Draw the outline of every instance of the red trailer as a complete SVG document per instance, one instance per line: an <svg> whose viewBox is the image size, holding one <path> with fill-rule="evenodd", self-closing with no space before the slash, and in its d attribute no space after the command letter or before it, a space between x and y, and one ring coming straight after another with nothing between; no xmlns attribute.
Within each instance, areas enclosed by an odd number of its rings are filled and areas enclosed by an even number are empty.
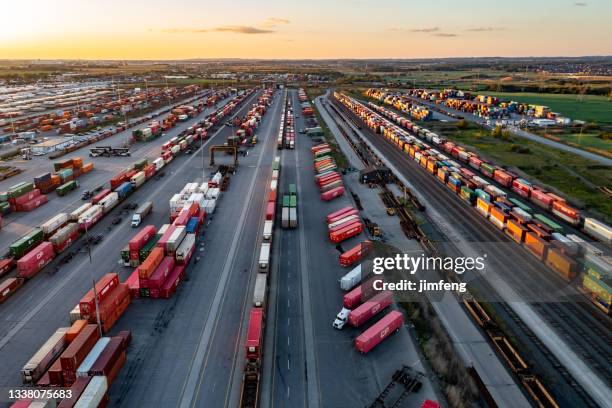
<svg viewBox="0 0 612 408"><path fill-rule="evenodd" d="M18 277L31 278L36 274L54 258L55 254L53 249L53 245L49 242L46 241L41 243L17 261Z"/></svg>
<svg viewBox="0 0 612 408"><path fill-rule="evenodd" d="M347 217L348 217L359 214L358 210L354 209L352 209L348 211L332 218L327 217L328 221L328 226Z"/></svg>
<svg viewBox="0 0 612 408"><path fill-rule="evenodd" d="M320 198L324 201L329 201L340 196L344 194L345 190L343 186L340 186L328 191L321 193Z"/></svg>
<svg viewBox="0 0 612 408"><path fill-rule="evenodd" d="M392 293L389 291L384 291L379 293L359 306L351 312L348 319L348 323L354 327L359 327L387 307L392 304Z"/></svg>
<svg viewBox="0 0 612 408"><path fill-rule="evenodd" d="M8 278L1 282L0 283L0 304L4 301L24 284L24 279L20 278Z"/></svg>
<svg viewBox="0 0 612 408"><path fill-rule="evenodd" d="M363 230L363 224L360 222L354 222L349 225L337 231L329 231L329 238L332 242L337 243L341 242L356 235L360 234Z"/></svg>
<svg viewBox="0 0 612 408"><path fill-rule="evenodd" d="M385 339L395 332L399 331L404 321L403 315L399 312L394 310L390 312L380 320L361 334L355 340L355 346L358 351L365 354L371 350Z"/></svg>
<svg viewBox="0 0 612 408"><path fill-rule="evenodd" d="M274 220L275 212L275 202L268 202L266 209L266 220Z"/></svg>
<svg viewBox="0 0 612 408"><path fill-rule="evenodd" d="M331 213L326 216L326 221L328 224L332 222L333 219L337 219L342 218L342 215L350 211L355 211L354 207L348 206L341 209Z"/></svg>
<svg viewBox="0 0 612 408"><path fill-rule="evenodd" d="M12 269L15 265L15 263L14 258L3 258L5 259L0 259L0 277L11 271Z"/></svg>
<svg viewBox="0 0 612 408"><path fill-rule="evenodd" d="M260 308L251 308L250 317L246 342L246 355L248 360L253 361L260 361L261 357L261 352L263 329L263 310Z"/></svg>
<svg viewBox="0 0 612 408"><path fill-rule="evenodd" d="M339 256L339 261L341 266L347 267L353 264L367 254L372 247L372 243L369 241L364 241L347 251L343 253Z"/></svg>

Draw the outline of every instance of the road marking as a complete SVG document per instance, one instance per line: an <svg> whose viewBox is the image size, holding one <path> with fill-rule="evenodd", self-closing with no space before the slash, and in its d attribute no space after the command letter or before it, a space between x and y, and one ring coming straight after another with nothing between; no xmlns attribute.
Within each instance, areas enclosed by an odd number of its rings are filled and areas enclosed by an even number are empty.
<svg viewBox="0 0 612 408"><path fill-rule="evenodd" d="M217 320L219 307L229 279L229 273L235 259L235 255L239 240L245 227L245 221L247 212L251 205L252 201L247 199L241 211L238 223L241 227L236 229L232 238L232 243L225 259L220 281L217 286L212 305L207 315L206 322L201 333L200 338L189 369L187 379L182 388L179 407L183 408L192 407L195 403L203 367L210 341L213 328ZM249 184L249 189L246 196L250 198L253 194L257 173L254 171ZM257 166L260 167L263 160L264 155L260 155Z"/></svg>
<svg viewBox="0 0 612 408"><path fill-rule="evenodd" d="M47 293L37 305L32 308L20 319L18 323L9 330L5 336L0 339L0 350L35 316L51 299L57 295L59 291L65 287L74 277L84 269L89 260L86 257L72 272L65 276L61 282ZM158 193L160 194L164 192L164 188L171 182L172 178L166 178L159 187L153 191L153 194ZM191 155L176 169L178 174L182 171L196 155ZM224 124L209 138L206 141L198 150L204 147L212 141L224 127ZM113 242L112 238L120 231L124 233L121 228L115 228L104 242Z"/></svg>

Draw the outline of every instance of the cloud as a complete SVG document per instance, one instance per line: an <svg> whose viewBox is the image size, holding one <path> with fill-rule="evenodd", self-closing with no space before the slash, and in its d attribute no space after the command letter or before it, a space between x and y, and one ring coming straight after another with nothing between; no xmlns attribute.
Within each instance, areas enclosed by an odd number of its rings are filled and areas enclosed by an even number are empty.
<svg viewBox="0 0 612 408"><path fill-rule="evenodd" d="M575 5L573 6L582 7L587 7L588 4L585 2L577 2L573 4Z"/></svg>
<svg viewBox="0 0 612 408"><path fill-rule="evenodd" d="M258 28L250 26L245 26L231 25L229 26L225 26L213 28L211 31L222 32L228 32L244 34L261 34L274 33L274 30Z"/></svg>
<svg viewBox="0 0 612 408"><path fill-rule="evenodd" d="M231 25L223 26L212 28L172 28L159 30L162 32L171 34L184 33L197 34L213 32L228 32L242 34L265 34L272 33L276 32L273 30L249 26Z"/></svg>
<svg viewBox="0 0 612 408"><path fill-rule="evenodd" d="M264 21L262 25L268 27L272 27L283 24L289 24L290 20L284 18L270 17Z"/></svg>
<svg viewBox="0 0 612 408"><path fill-rule="evenodd" d="M437 27L432 27L430 28L411 29L408 31L412 32L416 32L429 33L436 32L440 29Z"/></svg>
<svg viewBox="0 0 612 408"><path fill-rule="evenodd" d="M436 33L432 35L438 37L455 37L459 36L457 34L449 33Z"/></svg>
<svg viewBox="0 0 612 408"><path fill-rule="evenodd" d="M501 30L503 28L485 27L476 27L472 28L469 28L464 31L473 32L489 32Z"/></svg>

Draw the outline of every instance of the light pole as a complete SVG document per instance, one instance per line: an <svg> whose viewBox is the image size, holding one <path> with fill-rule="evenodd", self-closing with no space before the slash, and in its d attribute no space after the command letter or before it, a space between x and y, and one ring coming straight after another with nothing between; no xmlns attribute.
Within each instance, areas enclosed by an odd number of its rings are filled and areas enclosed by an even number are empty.
<svg viewBox="0 0 612 408"><path fill-rule="evenodd" d="M93 268L91 267L87 269L89 269L92 282L93 293L94 297L94 301L96 312L96 320L99 332L100 337L102 337L103 333L101 325L100 316L99 305L98 298L96 290L96 281L93 272ZM86 222L85 228L87 247L90 264L92 264L92 259L90 239L88 232L88 225Z"/></svg>

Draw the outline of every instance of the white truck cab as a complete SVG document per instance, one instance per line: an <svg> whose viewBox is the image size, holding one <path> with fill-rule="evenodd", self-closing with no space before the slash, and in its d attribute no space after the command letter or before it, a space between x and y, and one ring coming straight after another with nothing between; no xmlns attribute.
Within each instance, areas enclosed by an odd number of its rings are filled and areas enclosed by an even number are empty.
<svg viewBox="0 0 612 408"><path fill-rule="evenodd" d="M339 313L337 314L335 319L333 323L333 327L339 330L341 330L347 322L351 310L343 307Z"/></svg>

